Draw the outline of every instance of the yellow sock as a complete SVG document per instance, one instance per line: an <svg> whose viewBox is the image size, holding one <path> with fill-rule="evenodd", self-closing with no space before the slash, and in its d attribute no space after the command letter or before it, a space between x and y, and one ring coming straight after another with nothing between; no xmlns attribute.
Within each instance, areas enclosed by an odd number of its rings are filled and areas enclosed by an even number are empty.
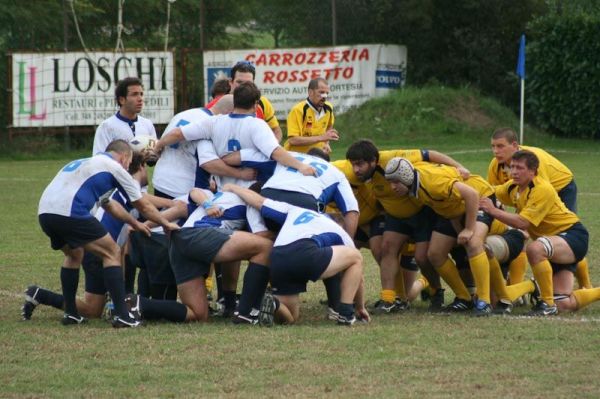
<svg viewBox="0 0 600 399"><path fill-rule="evenodd" d="M523 250L509 265L509 276L510 284L514 284L522 282L524 279L527 267L527 259L526 254Z"/></svg>
<svg viewBox="0 0 600 399"><path fill-rule="evenodd" d="M403 274L401 268L399 268L397 273L395 277L395 296L400 298L405 301L407 297L405 289Z"/></svg>
<svg viewBox="0 0 600 399"><path fill-rule="evenodd" d="M540 288L541 298L546 304L550 305L554 305L553 288L553 283L552 278L553 276L551 264L548 260L543 260L543 261L532 266L532 270L535 278Z"/></svg>
<svg viewBox="0 0 600 399"><path fill-rule="evenodd" d="M493 259L488 259L490 268L490 281L492 289L499 299L508 300L513 301L510 300L506 291L506 283L503 276L500 266L496 258L491 258Z"/></svg>
<svg viewBox="0 0 600 399"><path fill-rule="evenodd" d="M442 278L450 287L456 296L461 299L469 301L472 299L466 287L459 274L455 264L449 257L441 267L436 269L438 273Z"/></svg>
<svg viewBox="0 0 600 399"><path fill-rule="evenodd" d="M531 280L527 280L522 282L505 287L508 298L512 302L513 302L520 297L528 293L532 293L535 289L535 284Z"/></svg>
<svg viewBox="0 0 600 399"><path fill-rule="evenodd" d="M380 295L380 299L384 301L389 303L393 303L395 300L395 294L396 294L394 290L381 290Z"/></svg>
<svg viewBox="0 0 600 399"><path fill-rule="evenodd" d="M421 274L417 280L418 281L419 281L422 286L421 290L428 289L428 287L431 292L430 286L428 280L423 276Z"/></svg>
<svg viewBox="0 0 600 399"><path fill-rule="evenodd" d="M575 276L577 279L580 288L585 288L589 289L593 288L590 277L589 273L588 264L587 258L584 259L577 263L576 271L575 272Z"/></svg>
<svg viewBox="0 0 600 399"><path fill-rule="evenodd" d="M207 293L211 293L213 289L213 284L214 284L212 276L209 275L205 280L205 282Z"/></svg>
<svg viewBox="0 0 600 399"><path fill-rule="evenodd" d="M581 289L573 291L573 295L574 295L577 302L577 308L578 310L588 305L593 302L600 300L600 288L594 288L590 289Z"/></svg>
<svg viewBox="0 0 600 399"><path fill-rule="evenodd" d="M486 253L484 251L479 254L469 259L469 263L470 267L477 290L478 299L487 303L491 303L490 296L490 267Z"/></svg>

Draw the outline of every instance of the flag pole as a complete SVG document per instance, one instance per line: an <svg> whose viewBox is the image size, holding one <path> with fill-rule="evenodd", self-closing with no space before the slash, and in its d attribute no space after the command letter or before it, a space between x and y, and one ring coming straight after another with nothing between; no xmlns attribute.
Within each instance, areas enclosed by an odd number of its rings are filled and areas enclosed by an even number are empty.
<svg viewBox="0 0 600 399"><path fill-rule="evenodd" d="M521 79L521 84L520 105L520 135L519 144L523 144L524 118L524 107L525 85L525 80Z"/></svg>

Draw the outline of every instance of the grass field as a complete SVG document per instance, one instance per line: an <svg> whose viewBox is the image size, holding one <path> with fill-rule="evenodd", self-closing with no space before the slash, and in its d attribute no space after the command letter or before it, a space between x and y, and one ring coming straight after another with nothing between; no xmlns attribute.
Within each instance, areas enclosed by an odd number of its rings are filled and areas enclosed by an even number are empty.
<svg viewBox="0 0 600 399"><path fill-rule="evenodd" d="M318 302L325 294L321 284L313 284L303 298L302 319L298 326L266 328L235 327L223 321L189 325L150 323L137 330L113 330L108 323L95 319L85 326L66 328L59 324L61 313L51 308L37 308L31 322L20 322L21 292L32 283L60 291L58 274L62 256L51 250L36 221L37 203L44 187L68 159L54 160L0 161L0 347L0 397L427 397L600 397L600 303L573 314L547 319L531 319L517 316L528 309L516 308L516 316L479 319L463 316L430 315L425 311L427 304L417 300L407 313L374 317L373 323L344 329L324 320L325 308ZM336 148L336 156L342 158L345 146L354 138L368 136L387 148L433 148L451 154L476 173L484 174L490 158L489 135L495 125L514 125L514 115L468 91L445 92L443 102L439 92L408 90L396 96L372 102L358 112L339 118L339 130L347 136ZM600 271L596 268L600 247L595 240L600 233L600 171L594 167L600 142L559 140L533 130L529 143L550 149L574 171L579 188L579 213L591 236L589 256L593 283L600 284ZM376 301L379 289L377 268L368 252L364 252L368 302ZM385 124L379 132L373 126ZM446 301L453 299L447 291Z"/></svg>

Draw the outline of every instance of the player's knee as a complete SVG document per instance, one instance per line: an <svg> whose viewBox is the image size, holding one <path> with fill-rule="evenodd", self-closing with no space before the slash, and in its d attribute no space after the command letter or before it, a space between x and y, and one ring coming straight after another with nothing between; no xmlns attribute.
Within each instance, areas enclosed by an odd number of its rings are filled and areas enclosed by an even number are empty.
<svg viewBox="0 0 600 399"><path fill-rule="evenodd" d="M447 254L445 255L444 255L439 252L431 250L427 252L427 258L430 263L435 267L441 267L445 262L447 258Z"/></svg>
<svg viewBox="0 0 600 399"><path fill-rule="evenodd" d="M551 244L549 240L539 240L539 239L530 243L526 248L526 253L530 264L536 264L545 259L549 259L551 257L549 253L553 253L553 249Z"/></svg>

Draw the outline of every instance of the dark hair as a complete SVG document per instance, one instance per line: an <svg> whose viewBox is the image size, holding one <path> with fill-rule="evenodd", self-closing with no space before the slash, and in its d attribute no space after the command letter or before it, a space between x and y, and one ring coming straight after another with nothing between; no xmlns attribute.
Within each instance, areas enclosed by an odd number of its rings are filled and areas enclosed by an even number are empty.
<svg viewBox="0 0 600 399"><path fill-rule="evenodd" d="M235 79L235 75L237 72L250 73L252 74L254 80L256 72L254 65L249 61L243 60L238 62L231 68L230 72L230 76L232 80Z"/></svg>
<svg viewBox="0 0 600 399"><path fill-rule="evenodd" d="M134 152L132 158L130 165L128 169L128 172L132 175L138 172L144 165L145 161L145 157L143 153L141 152Z"/></svg>
<svg viewBox="0 0 600 399"><path fill-rule="evenodd" d="M211 90L211 95L213 99L223 95L228 94L231 90L231 88L230 83L228 79L217 79L213 84Z"/></svg>
<svg viewBox="0 0 600 399"><path fill-rule="evenodd" d="M518 144L518 138L516 133L513 129L504 127L495 130L492 136L492 139L499 139L504 138L506 139L508 143L512 143L517 142Z"/></svg>
<svg viewBox="0 0 600 399"><path fill-rule="evenodd" d="M323 150L319 148L315 147L313 147L306 153L309 155L314 156L322 159L328 162L330 162L330 156Z"/></svg>
<svg viewBox="0 0 600 399"><path fill-rule="evenodd" d="M113 141L107 146L105 151L108 152L114 152L122 154L130 153L134 153L132 148L127 141L120 139L118 139Z"/></svg>
<svg viewBox="0 0 600 399"><path fill-rule="evenodd" d="M533 152L526 150L519 150L514 153L511 158L513 160L520 161L524 161L526 166L529 170L533 170L537 173L539 166L539 160L537 156Z"/></svg>
<svg viewBox="0 0 600 399"><path fill-rule="evenodd" d="M366 139L362 139L350 145L350 146L347 150L346 155L346 159L352 161L363 161L370 162L379 160L379 151L375 145L371 140Z"/></svg>
<svg viewBox="0 0 600 399"><path fill-rule="evenodd" d="M120 106L119 99L121 97L127 97L128 89L130 86L134 86L138 85L143 87L142 80L137 77L128 77L118 81L115 90L115 99L118 107Z"/></svg>
<svg viewBox="0 0 600 399"><path fill-rule="evenodd" d="M234 108L251 109L259 100L261 96L261 92L260 91L253 82L242 82L239 86L235 88L233 95Z"/></svg>
<svg viewBox="0 0 600 399"><path fill-rule="evenodd" d="M311 79L309 82L308 86L308 90L313 90L318 89L319 82L323 82L326 84L328 84L327 80L321 77L316 77L318 78Z"/></svg>

